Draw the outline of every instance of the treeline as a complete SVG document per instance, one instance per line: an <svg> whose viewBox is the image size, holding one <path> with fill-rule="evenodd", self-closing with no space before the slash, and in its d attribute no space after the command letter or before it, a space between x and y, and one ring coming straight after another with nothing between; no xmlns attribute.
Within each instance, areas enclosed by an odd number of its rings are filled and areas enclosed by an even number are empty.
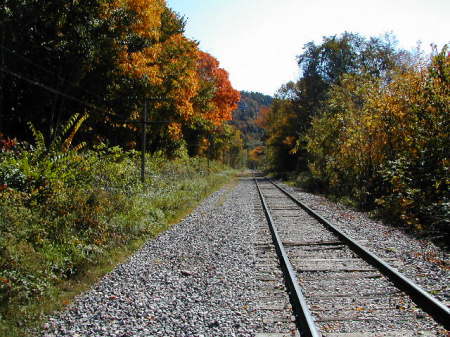
<svg viewBox="0 0 450 337"><path fill-rule="evenodd" d="M339 36L324 37L321 44L311 42L305 45L303 53L297 57L302 75L298 81L285 84L277 93L272 108L263 119L268 135L266 152L270 169L277 172L295 172L304 185L314 189L353 199L361 207L368 209L378 208L393 220L416 228L439 229L449 232L450 207L449 198L449 161L450 57L445 46L441 52L435 51L431 57L423 57L420 52L408 52L396 49L393 37L389 35L382 38L363 38L357 34L345 33Z"/></svg>
<svg viewBox="0 0 450 337"><path fill-rule="evenodd" d="M0 9L0 133L10 138L32 141L32 134L26 123L30 122L47 136L47 143L54 139L58 128L76 114L89 116L79 131L78 139L89 144L105 143L112 146L117 145L130 149L139 147L141 140L139 133L144 106L148 107L147 147L151 152L162 151L171 157L185 150L192 156L201 155L213 158L223 157L224 152L237 152L241 145L238 132L227 124L239 100L239 92L233 89L229 81L227 72L219 67L219 62L212 56L199 50L197 43L184 36L185 19L167 7L164 0L123 0L45 1L25 0L21 1L7 1Z"/></svg>

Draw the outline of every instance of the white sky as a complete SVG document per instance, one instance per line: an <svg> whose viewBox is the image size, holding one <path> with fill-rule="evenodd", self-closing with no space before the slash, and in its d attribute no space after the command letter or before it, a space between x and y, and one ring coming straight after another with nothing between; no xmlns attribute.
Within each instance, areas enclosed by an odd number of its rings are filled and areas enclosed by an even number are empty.
<svg viewBox="0 0 450 337"><path fill-rule="evenodd" d="M321 42L323 36L338 35L345 31L358 33L364 36L379 36L391 31L398 38L400 48L413 49L421 40L423 50L430 52L429 43L436 43L439 48L450 41L450 0L288 0L166 0L169 7L187 18L186 35L190 38L200 42L200 48L218 59L222 68L226 69L230 74L230 79L234 87L239 90L256 91L271 95L284 83L298 78L298 68L295 57L302 53L302 46L309 41Z"/></svg>

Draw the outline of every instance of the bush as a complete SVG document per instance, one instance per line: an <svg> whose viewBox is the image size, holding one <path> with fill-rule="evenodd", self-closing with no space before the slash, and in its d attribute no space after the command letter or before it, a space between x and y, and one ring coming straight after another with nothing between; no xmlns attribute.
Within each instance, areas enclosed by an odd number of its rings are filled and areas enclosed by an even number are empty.
<svg viewBox="0 0 450 337"><path fill-rule="evenodd" d="M75 277L89 265L108 255L111 251L129 244L135 240L154 236L167 227L168 221L203 197L212 186L227 181L227 175L220 175L224 168L216 162L209 164L202 158L185 158L169 161L160 154L147 155L147 178L143 185L139 179L139 155L135 152L126 152L117 147L111 148L100 146L93 150L81 152L53 153L44 156L32 148L19 143L15 148L0 152L0 195L0 315L13 320L14 313L30 305L40 297L48 297L57 287L60 281Z"/></svg>
<svg viewBox="0 0 450 337"><path fill-rule="evenodd" d="M341 83L330 88L328 101L329 107L327 112L314 117L307 135L308 143L307 147L310 158L309 168L314 178L321 181L332 194L350 196L368 210L379 205L384 215L392 221L417 229L443 230L449 234L449 188L448 173L449 165L448 150L450 146L448 123L450 100L450 58L445 47L441 52L436 54L428 65L411 65L391 74L389 81L384 82L359 75L347 75L343 77Z"/></svg>

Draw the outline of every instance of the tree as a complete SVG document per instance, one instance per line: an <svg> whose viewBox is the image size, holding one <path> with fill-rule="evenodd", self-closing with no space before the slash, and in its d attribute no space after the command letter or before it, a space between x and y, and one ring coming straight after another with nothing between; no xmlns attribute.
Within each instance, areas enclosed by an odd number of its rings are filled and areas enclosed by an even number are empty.
<svg viewBox="0 0 450 337"><path fill-rule="evenodd" d="M232 111L236 108L240 98L240 93L233 88L228 77L228 73L223 69L219 67L219 62L214 57L207 53L199 51L198 56L197 73L201 88L200 94L197 97L197 106L200 113L208 120L212 122L216 125L220 125L221 123L232 119ZM211 105L204 105L205 98L212 98Z"/></svg>
<svg viewBox="0 0 450 337"><path fill-rule="evenodd" d="M107 22L101 19L102 2L97 0L79 2L46 2L26 0L22 1L9 1L0 9L2 33L9 37L3 41L1 48L2 56L2 99L0 103L2 126L2 132L31 140L25 121L31 121L40 129L52 135L62 121L77 112L84 112L89 104L104 108L104 94L110 80L110 69L114 63L114 48L111 43L116 34L108 28L121 22Z"/></svg>
<svg viewBox="0 0 450 337"><path fill-rule="evenodd" d="M0 8L2 41L0 57L1 72L0 131L8 136L31 140L32 136L26 128L26 122L30 121L40 130L52 135L61 123L77 113L89 112L90 117L80 132L81 136L90 143L105 142L111 145L127 145L134 148L139 142L138 132L143 109L146 102L149 109L149 118L153 123L147 128L150 151L164 150L169 156L191 140L194 129L212 130L231 118L231 113L239 99L239 93L232 88L226 71L220 68L218 61L211 56L198 50L197 43L184 37L185 20L167 7L164 0L95 0L64 2L45 2L33 0L9 1Z"/></svg>
<svg viewBox="0 0 450 337"><path fill-rule="evenodd" d="M229 81L227 72L219 67L219 62L212 55L198 50L197 69L198 91L193 100L194 115L184 129L188 143L189 154L195 155L204 152L205 146L216 146L218 143L213 139L216 135L221 139L222 130L224 122L231 120L232 116L232 111L235 109L240 98L239 92L234 89Z"/></svg>
<svg viewBox="0 0 450 337"><path fill-rule="evenodd" d="M387 83L389 79L389 72L399 64L400 60L399 54L394 48L395 41L390 35L380 38L365 39L356 34L346 32L340 36L334 36L324 37L322 43L318 45L313 42L306 43L302 54L298 56L298 63L302 73L300 79L296 82L288 83L281 88L278 94L280 101L273 107L271 112L280 123L289 123L270 128L268 141L269 147L267 151L274 167L281 169L291 169L308 170L307 140L305 136L310 128L312 120L316 117L320 117L324 113L328 113L328 100L332 86L339 86L346 75L354 75L381 78Z"/></svg>
<svg viewBox="0 0 450 337"><path fill-rule="evenodd" d="M330 191L336 194L350 196L366 209L381 206L390 219L417 228L429 227L442 229L448 232L448 152L450 144L448 125L449 107L450 60L445 49L433 56L430 63L426 65L421 59L413 61L407 68L404 62L399 69L389 73L389 81L368 75L348 74L343 77L339 85L333 85L329 92L327 112L314 117L306 138L309 157L309 167L313 177L322 183Z"/></svg>

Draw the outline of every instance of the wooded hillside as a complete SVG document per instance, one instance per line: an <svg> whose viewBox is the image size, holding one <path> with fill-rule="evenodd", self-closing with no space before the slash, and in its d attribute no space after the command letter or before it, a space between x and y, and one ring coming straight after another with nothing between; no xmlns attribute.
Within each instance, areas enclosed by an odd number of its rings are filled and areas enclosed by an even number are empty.
<svg viewBox="0 0 450 337"><path fill-rule="evenodd" d="M231 124L241 131L241 134L244 140L245 147L249 149L262 145L263 139L265 132L263 128L260 125L256 124L262 109L267 109L271 106L273 97L256 92L240 91L240 101L236 110L233 111L233 117Z"/></svg>

